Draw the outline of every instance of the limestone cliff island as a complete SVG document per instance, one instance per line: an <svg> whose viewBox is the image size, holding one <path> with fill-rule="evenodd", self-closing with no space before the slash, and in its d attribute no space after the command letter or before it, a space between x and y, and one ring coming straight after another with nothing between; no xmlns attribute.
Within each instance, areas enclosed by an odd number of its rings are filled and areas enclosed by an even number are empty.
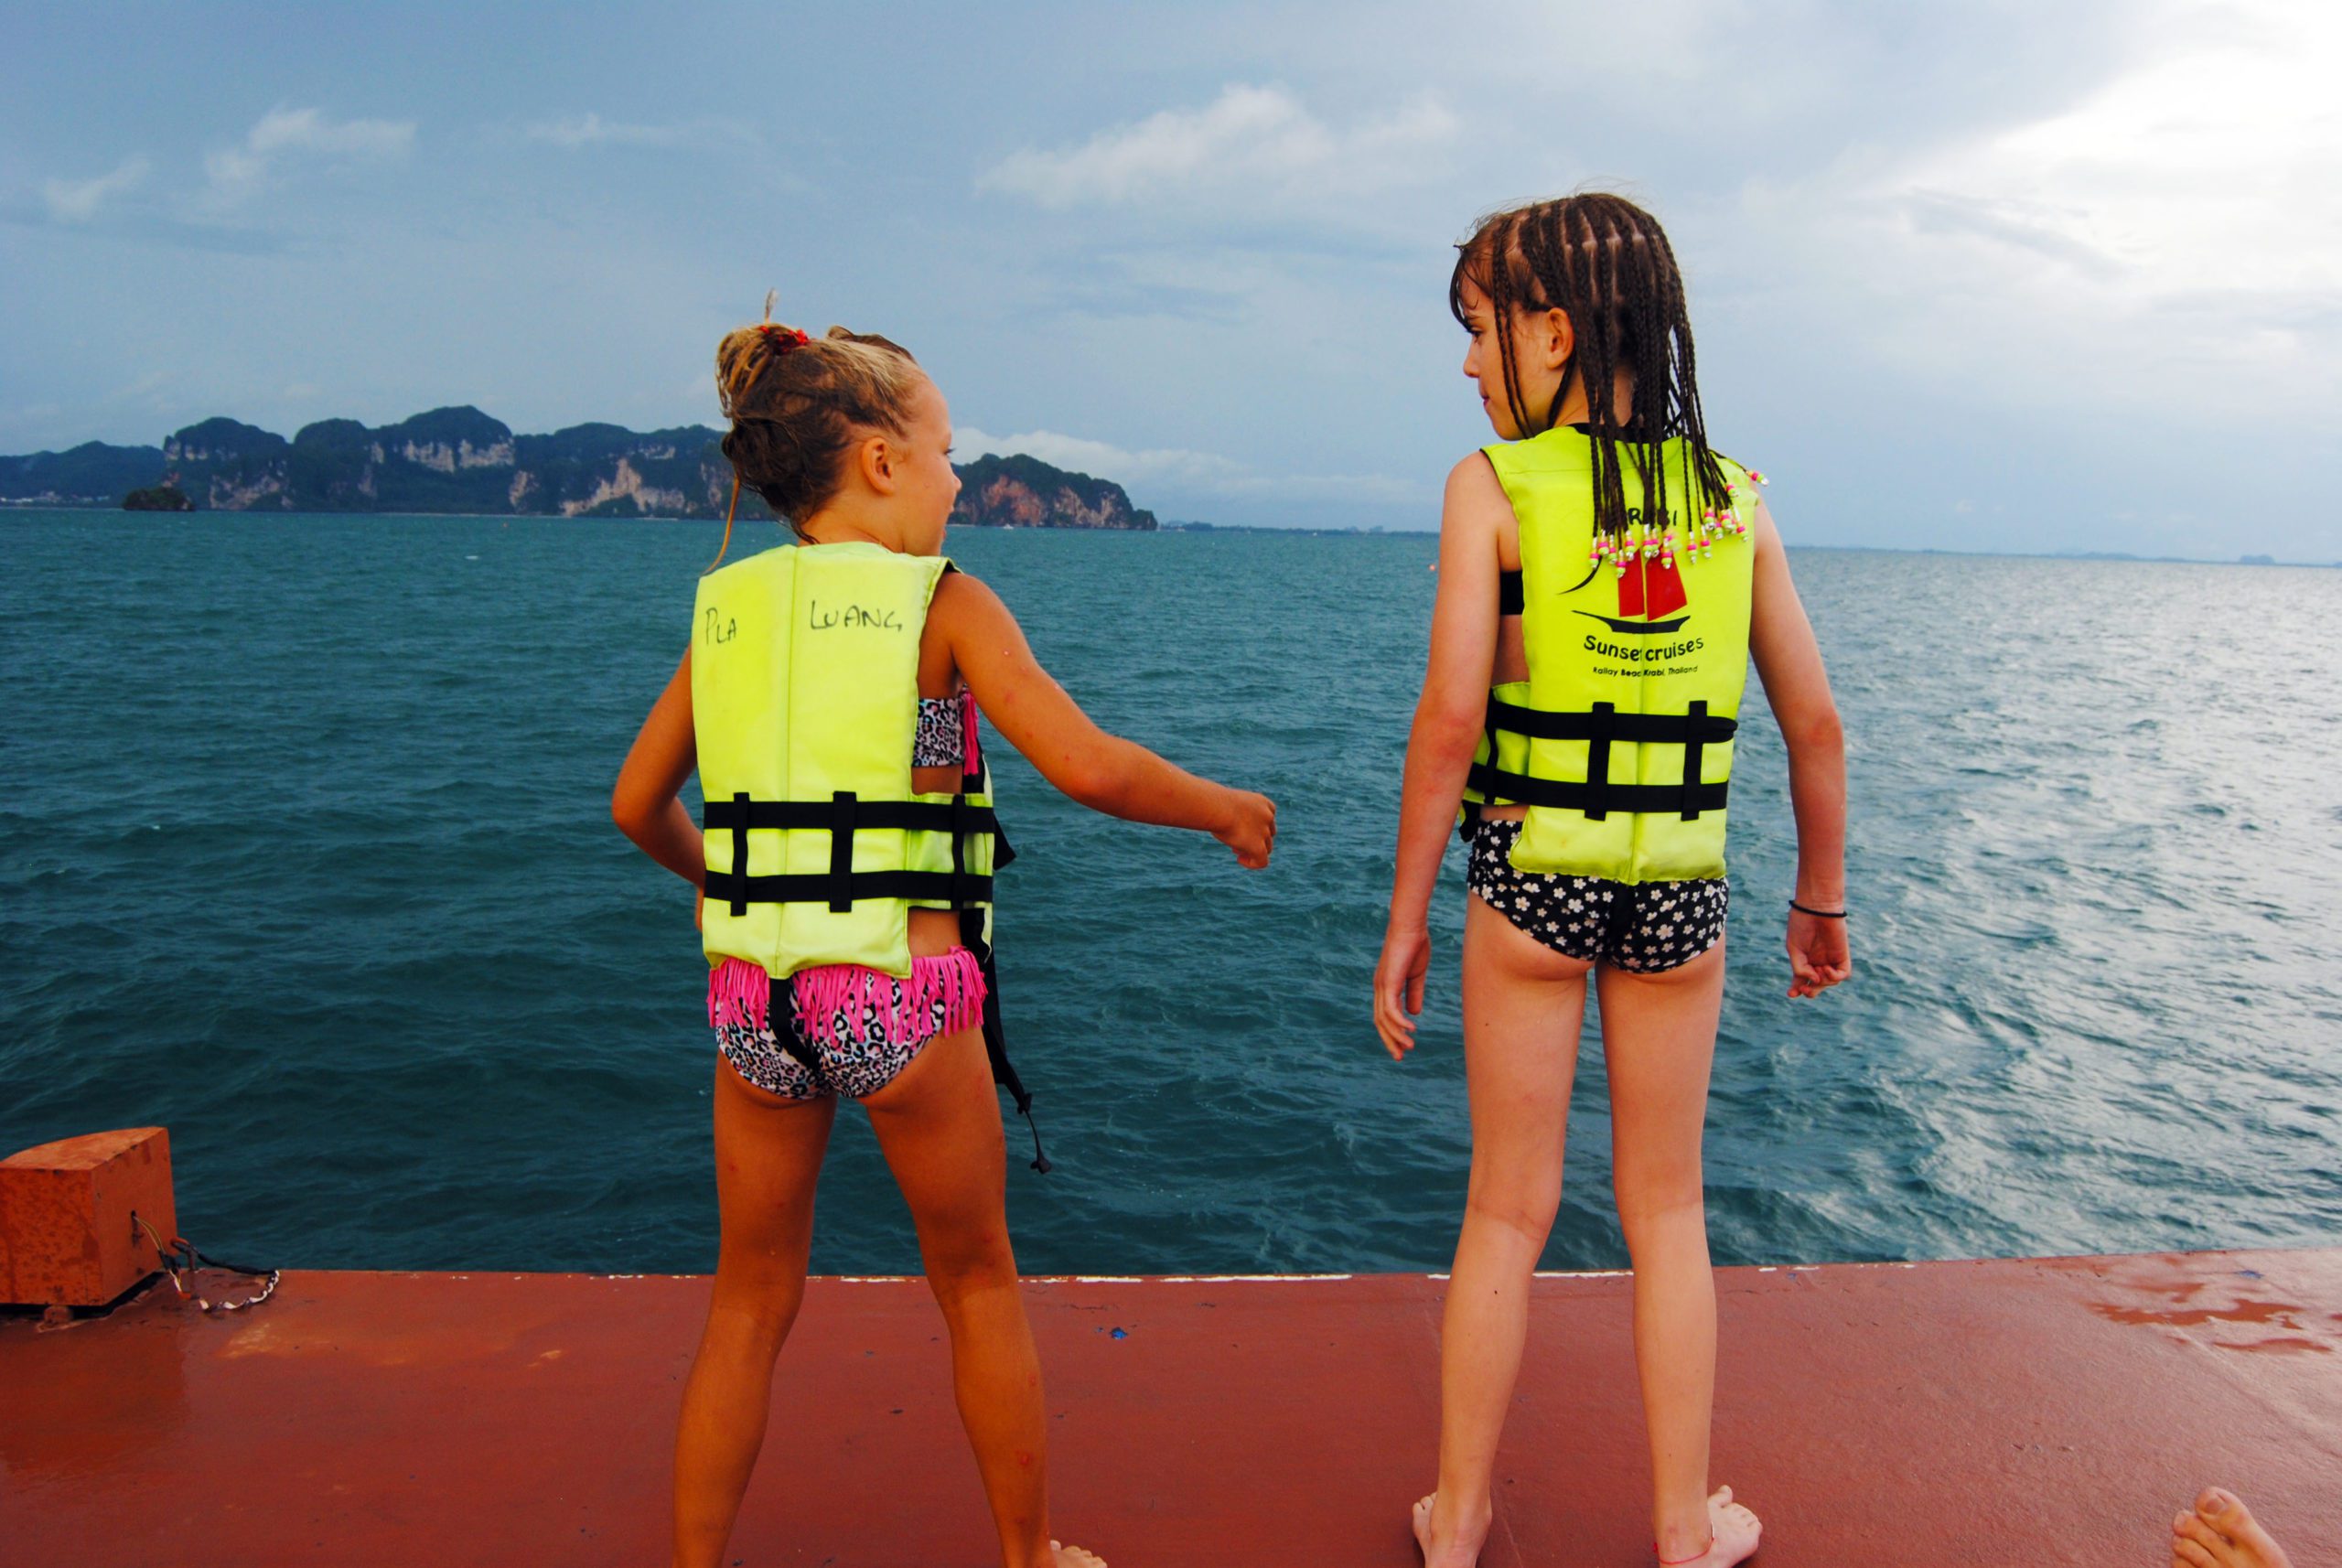
<svg viewBox="0 0 2342 1568"><path fill-rule="evenodd" d="M381 428L336 418L305 426L291 438L220 416L177 430L157 448L91 443L63 452L0 457L0 503L61 506L132 507L243 511L721 518L732 477L715 430L695 425L640 434L609 424L587 424L541 435L521 435L472 406L440 408ZM986 456L957 468L964 484L951 520L955 525L1154 531L1158 523L1115 483L1016 456ZM761 499L743 495L743 511L764 514Z"/></svg>
<svg viewBox="0 0 2342 1568"><path fill-rule="evenodd" d="M953 526L1004 526L1155 531L1158 525L1153 511L1134 509L1123 487L1113 482L1060 469L1026 455L984 456L967 465L954 465L962 487L950 520Z"/></svg>

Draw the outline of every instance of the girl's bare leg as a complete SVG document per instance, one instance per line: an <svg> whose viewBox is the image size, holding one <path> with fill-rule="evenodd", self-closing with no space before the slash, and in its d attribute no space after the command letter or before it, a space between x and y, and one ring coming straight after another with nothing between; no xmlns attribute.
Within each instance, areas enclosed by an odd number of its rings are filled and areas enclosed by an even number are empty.
<svg viewBox="0 0 2342 1568"><path fill-rule="evenodd" d="M1048 1533L1046 1476L1046 1421L1039 1368L1022 1299L1004 1211L1004 1146L999 1105L980 1032L969 1029L932 1040L894 1082L864 1101L887 1162L913 1214L928 1279L950 1329L956 1399L994 1519L1005 1568L1038 1568L1098 1562L1087 1553L1058 1549Z"/></svg>
<svg viewBox="0 0 2342 1568"><path fill-rule="evenodd" d="M1559 1208L1565 1129L1589 965L1544 948L1475 896L1468 899L1463 952L1463 1016L1473 1141L1467 1203L1445 1308L1442 1341L1442 1425L1438 1491L1416 1508L1416 1532L1430 1568L1462 1568L1476 1562L1492 1520L1491 1478L1497 1447L1522 1357L1531 1279Z"/></svg>
<svg viewBox="0 0 2342 1568"><path fill-rule="evenodd" d="M1724 1492L1711 1498L1707 1485L1716 1339L1715 1294L1707 1242L1702 1167L1702 1137L1724 973L1724 943L1721 940L1701 957L1677 969L1649 975L1604 968L1597 979L1614 1122L1613 1164L1617 1208L1633 1264L1635 1339L1654 1479L1654 1530L1660 1558L1719 1564L1738 1562L1756 1549L1756 1519Z"/></svg>
<svg viewBox="0 0 2342 1568"><path fill-rule="evenodd" d="M714 1145L721 1223L719 1259L706 1326L685 1388L676 1448L673 1513L675 1568L710 1568L724 1552L765 1433L774 1363L803 1299L817 1176L834 1115L835 1101L793 1101L755 1089L719 1058L714 1091Z"/></svg>

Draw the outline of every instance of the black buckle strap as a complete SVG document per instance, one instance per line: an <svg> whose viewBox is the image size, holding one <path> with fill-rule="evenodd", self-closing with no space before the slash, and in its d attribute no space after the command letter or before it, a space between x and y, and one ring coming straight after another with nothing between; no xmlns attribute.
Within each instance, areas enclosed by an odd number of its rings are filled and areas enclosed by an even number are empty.
<svg viewBox="0 0 2342 1568"><path fill-rule="evenodd" d="M1590 820L1600 821L1606 819L1612 788L1608 779L1610 748L1617 716L1613 703L1597 701L1586 716L1592 726L1588 738L1589 747L1582 811Z"/></svg>
<svg viewBox="0 0 2342 1568"><path fill-rule="evenodd" d="M1493 746L1494 731L1500 730L1533 738L1593 741L1606 732L1610 739L1643 745L1684 744L1694 738L1704 745L1732 739L1737 729L1736 719L1708 715L1704 700L1694 703L1687 714L1619 713L1609 703L1596 703L1592 711L1543 710L1516 704L1490 696L1487 722Z"/></svg>
<svg viewBox="0 0 2342 1568"><path fill-rule="evenodd" d="M1723 810L1728 784L1705 784L1701 778L1705 746L1730 741L1737 732L1737 719L1710 714L1706 699L1693 700L1683 714L1620 713L1612 703L1598 702L1583 711L1543 710L1507 702L1491 695L1487 708L1489 761L1473 768L1469 783L1489 800L1576 811L1597 822L1615 812L1649 813L1676 812L1685 821L1695 821L1703 811ZM1586 779L1582 782L1544 779L1500 769L1495 764L1498 731L1535 738L1587 742ZM1683 746L1682 781L1680 786L1613 784L1608 778L1612 743Z"/></svg>
<svg viewBox="0 0 2342 1568"><path fill-rule="evenodd" d="M748 865L748 833L751 823L753 801L746 792L736 792L732 802L738 817L734 826L733 869L745 879ZM718 826L715 809L718 803L709 802L704 805L703 832ZM735 918L744 918L747 912L746 897L736 897L731 904L730 913Z"/></svg>
<svg viewBox="0 0 2342 1568"><path fill-rule="evenodd" d="M850 913L854 900L854 842L857 814L857 797L853 790L841 790L833 793L829 828L831 842L831 856L829 908L834 913Z"/></svg>
<svg viewBox="0 0 2342 1568"><path fill-rule="evenodd" d="M962 831L999 834L999 824L992 808L932 800L869 800L857 799L855 823L863 830L897 829L941 832ZM833 824L834 802L817 800L757 800L743 793L727 800L712 800L704 803L702 821L704 831L828 829Z"/></svg>
<svg viewBox="0 0 2342 1568"><path fill-rule="evenodd" d="M1704 726L1707 716L1707 702L1703 699L1692 701L1683 721L1683 744L1681 821L1695 821L1701 813L1696 798L1702 777L1703 754L1705 742Z"/></svg>
<svg viewBox="0 0 2342 1568"><path fill-rule="evenodd" d="M943 901L955 907L990 901L991 878L967 871L967 838L988 833L995 840L994 868L1012 859L994 811L957 797L950 800L863 800L853 791L835 791L830 800L757 800L744 792L704 802L702 827L707 832L728 832L734 835L733 871L707 873L706 897L727 904L734 918L745 917L751 902L822 902L834 912L845 912L859 899L902 897ZM949 833L953 844L953 872L855 873L852 867L854 833L892 829ZM747 876L747 833L763 830L813 830L831 833L831 864L826 873L768 876ZM803 889L819 885L826 891L776 893L776 888ZM886 887L906 886L913 891L879 891L882 881Z"/></svg>
<svg viewBox="0 0 2342 1568"><path fill-rule="evenodd" d="M1598 821L1603 813L1660 814L1680 812L1689 821L1706 811L1725 810L1730 781L1673 785L1606 784L1598 793L1585 782L1548 779L1500 769L1489 764L1474 764L1467 777L1468 785L1494 805L1513 803L1578 811Z"/></svg>
<svg viewBox="0 0 2342 1568"><path fill-rule="evenodd" d="M844 889L849 903L880 898L949 903L959 886L974 904L992 901L993 877L980 875L957 875L946 871L891 870L848 872ZM736 909L747 903L822 903L837 908L838 880L834 871L752 875L711 870L705 874L705 891L710 900L731 903Z"/></svg>
<svg viewBox="0 0 2342 1568"><path fill-rule="evenodd" d="M954 908L965 908L975 901L964 896L962 889L971 881L966 865L969 830L961 825L963 818L972 814L974 808L968 806L964 795L954 795L951 808L953 822L951 838L952 859L951 883L952 886L951 903Z"/></svg>

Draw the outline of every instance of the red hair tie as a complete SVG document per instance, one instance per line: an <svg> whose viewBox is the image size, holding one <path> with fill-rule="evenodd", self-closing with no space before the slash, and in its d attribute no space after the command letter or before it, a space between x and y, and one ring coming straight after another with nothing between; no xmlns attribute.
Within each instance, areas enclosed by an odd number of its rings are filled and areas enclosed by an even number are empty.
<svg viewBox="0 0 2342 1568"><path fill-rule="evenodd" d="M768 322L759 324L759 330L778 356L808 345L811 340L809 335L801 329L783 327Z"/></svg>

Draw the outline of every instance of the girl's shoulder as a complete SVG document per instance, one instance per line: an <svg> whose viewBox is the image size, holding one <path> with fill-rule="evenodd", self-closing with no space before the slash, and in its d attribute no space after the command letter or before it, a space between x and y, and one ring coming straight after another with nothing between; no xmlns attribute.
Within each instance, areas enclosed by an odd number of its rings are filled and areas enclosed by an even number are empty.
<svg viewBox="0 0 2342 1568"><path fill-rule="evenodd" d="M975 628L978 624L1008 616L1008 610L995 591L980 578L953 564L948 564L930 596L928 614L929 627L949 631Z"/></svg>
<svg viewBox="0 0 2342 1568"><path fill-rule="evenodd" d="M1486 448L1475 448L1458 460L1450 470L1445 482L1445 495L1452 501L1460 497L1502 495L1503 488L1494 461Z"/></svg>
<svg viewBox="0 0 2342 1568"><path fill-rule="evenodd" d="M1510 497L1486 450L1477 449L1457 462L1447 476L1443 500L1443 530L1481 531L1502 528L1515 520Z"/></svg>

